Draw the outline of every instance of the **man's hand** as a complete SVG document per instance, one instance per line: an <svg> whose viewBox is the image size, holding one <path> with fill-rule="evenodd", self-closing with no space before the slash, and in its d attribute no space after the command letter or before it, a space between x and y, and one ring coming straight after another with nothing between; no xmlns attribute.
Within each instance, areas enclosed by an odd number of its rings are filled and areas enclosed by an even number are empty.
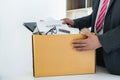
<svg viewBox="0 0 120 80"><path fill-rule="evenodd" d="M72 42L73 46L73 48L77 50L78 51L83 51L90 50L94 50L101 47L101 45L99 41L97 36L94 34L87 31L83 31L81 34L85 35L89 38L82 40L75 40Z"/></svg>
<svg viewBox="0 0 120 80"><path fill-rule="evenodd" d="M74 27L74 21L68 18L64 18L63 20L62 18L63 24L67 24L71 27Z"/></svg>

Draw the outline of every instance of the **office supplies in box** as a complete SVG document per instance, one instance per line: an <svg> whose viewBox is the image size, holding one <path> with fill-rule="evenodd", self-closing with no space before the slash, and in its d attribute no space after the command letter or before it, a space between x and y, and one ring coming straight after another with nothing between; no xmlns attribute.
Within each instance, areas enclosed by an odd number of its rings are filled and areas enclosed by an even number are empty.
<svg viewBox="0 0 120 80"><path fill-rule="evenodd" d="M38 34L42 35L40 34L49 35L48 33L52 28L56 28L56 33L54 34L79 34L79 29L77 28L72 28L67 26L69 25L65 24L62 24L62 22L58 20L54 20L50 21L45 21L31 22L25 22L23 25L28 29L34 34Z"/></svg>
<svg viewBox="0 0 120 80"><path fill-rule="evenodd" d="M46 33L47 32L54 27L56 27L57 33L55 34L79 34L79 29L78 28L74 28L70 27L66 24L63 24L62 21L58 20L45 20L37 22L37 24L39 31L45 32Z"/></svg>

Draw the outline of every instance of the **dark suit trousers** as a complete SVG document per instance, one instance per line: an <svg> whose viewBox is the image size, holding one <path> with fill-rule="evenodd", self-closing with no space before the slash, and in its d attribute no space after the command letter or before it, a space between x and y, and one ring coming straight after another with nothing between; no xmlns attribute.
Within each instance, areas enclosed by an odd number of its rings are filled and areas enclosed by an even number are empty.
<svg viewBox="0 0 120 80"><path fill-rule="evenodd" d="M103 52L102 48L100 48L96 50L96 63L98 66L105 67L104 59L103 56Z"/></svg>

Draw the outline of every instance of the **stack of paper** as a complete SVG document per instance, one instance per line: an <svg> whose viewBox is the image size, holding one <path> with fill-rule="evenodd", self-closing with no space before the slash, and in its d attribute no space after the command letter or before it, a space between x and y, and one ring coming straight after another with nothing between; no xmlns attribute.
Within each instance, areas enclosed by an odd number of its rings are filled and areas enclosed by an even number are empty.
<svg viewBox="0 0 120 80"><path fill-rule="evenodd" d="M40 32L42 32L46 33L51 29L54 27L56 27L57 31L56 35L57 34L79 34L79 29L78 28L74 28L70 27L66 24L63 24L62 21L58 20L51 20L47 21L41 21L37 22L37 25Z"/></svg>

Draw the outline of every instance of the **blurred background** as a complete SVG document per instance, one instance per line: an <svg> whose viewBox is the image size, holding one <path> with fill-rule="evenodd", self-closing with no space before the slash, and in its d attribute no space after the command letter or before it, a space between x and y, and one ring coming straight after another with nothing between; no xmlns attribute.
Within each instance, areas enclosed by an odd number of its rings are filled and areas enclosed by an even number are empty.
<svg viewBox="0 0 120 80"><path fill-rule="evenodd" d="M32 37L32 33L23 26L23 23L26 22L35 22L40 20L41 19L48 19L53 18L58 20L63 18L68 17L72 19L83 16L88 15L91 13L91 9L88 8L91 7L91 4L88 4L87 1L88 0L0 0L0 80L2 76L11 76L23 74L28 74L32 75ZM79 5L78 4L78 2L83 3ZM75 7L77 5L79 6ZM72 7L69 6L71 5ZM88 5L87 7L87 3ZM90 2L89 0L88 1Z"/></svg>
<svg viewBox="0 0 120 80"><path fill-rule="evenodd" d="M23 73L24 74L32 72L32 33L23 26L24 21L25 22L38 21L41 19L49 18L60 19L64 18L66 15L66 1L64 0L0 0L0 76L7 75L13 75L18 74L18 75Z"/></svg>

